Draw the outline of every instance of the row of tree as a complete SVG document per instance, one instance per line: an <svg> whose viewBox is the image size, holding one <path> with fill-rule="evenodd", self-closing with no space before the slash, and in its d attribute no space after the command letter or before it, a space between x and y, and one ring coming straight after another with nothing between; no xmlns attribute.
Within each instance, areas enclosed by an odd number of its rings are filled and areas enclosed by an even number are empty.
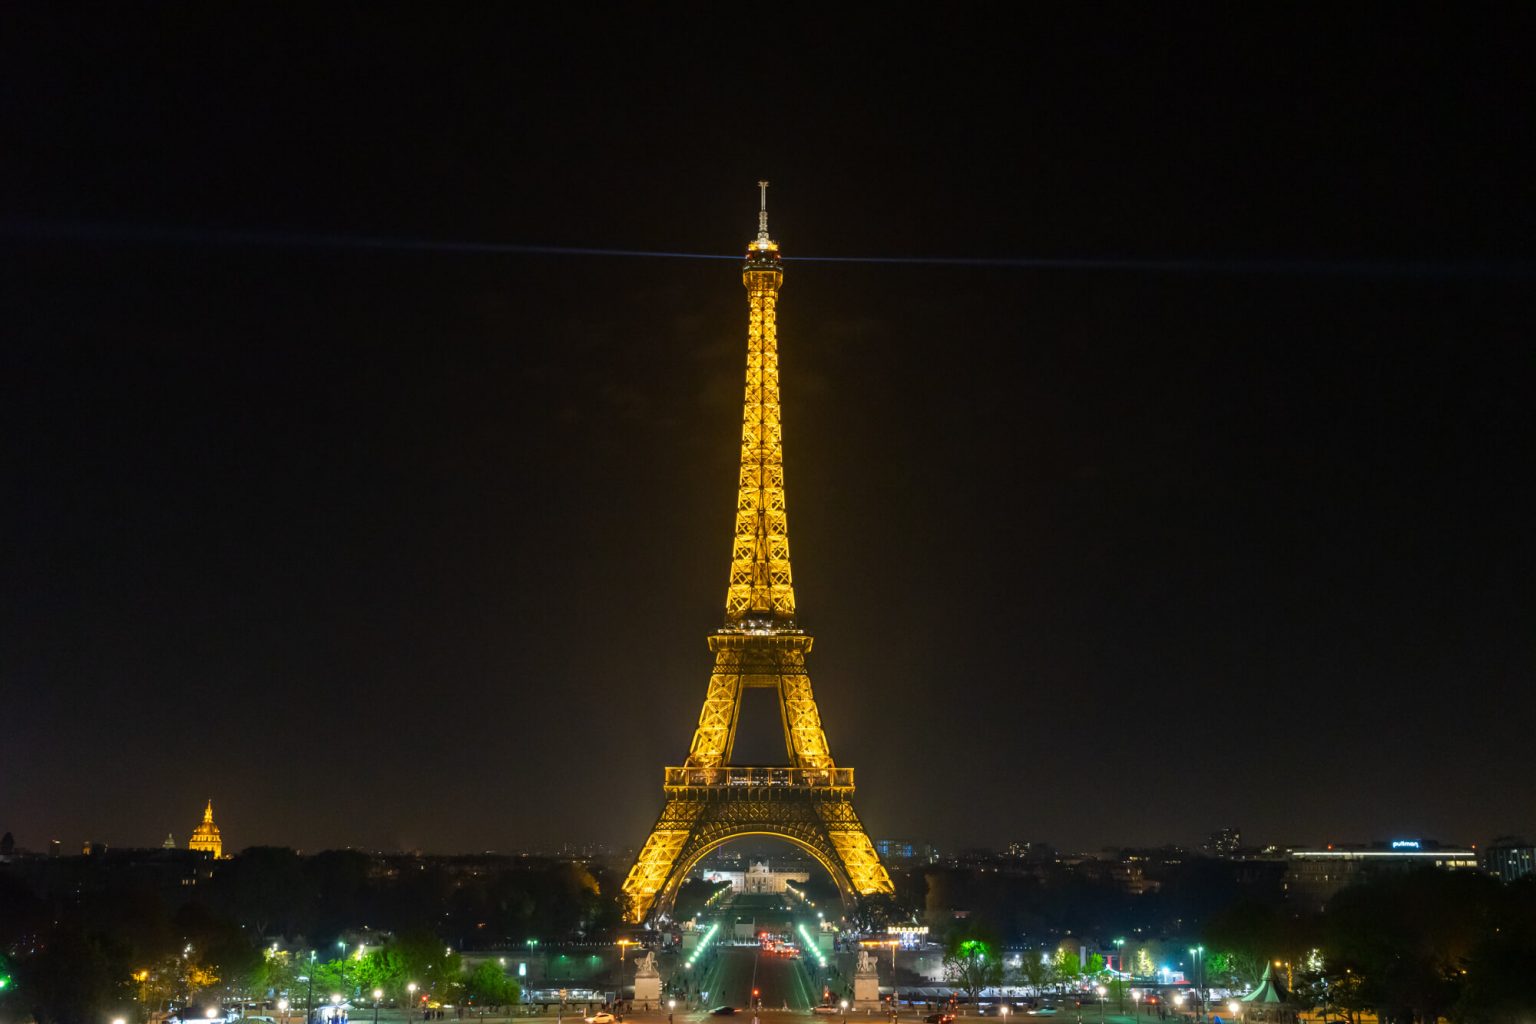
<svg viewBox="0 0 1536 1024"><path fill-rule="evenodd" d="M435 1000L503 1003L509 996L499 969L466 974L449 947L483 947L538 937L546 942L605 934L619 919L616 882L578 863L502 858L460 863L402 858L386 862L347 851L302 857L289 850L249 849L186 886L185 853L69 858L12 864L0 870L0 955L9 964L0 964L0 1022L35 1017L39 1024L98 1021L206 998L248 999L286 995L297 1010L310 992L369 998L375 988L397 1001L410 981ZM380 950L335 958L342 934L390 936Z"/></svg>
<svg viewBox="0 0 1536 1024"><path fill-rule="evenodd" d="M1169 942L1122 947L1132 977L1153 984L1158 967L1173 959L1199 988L1242 992L1254 986L1269 967L1275 967L1301 1007L1320 1008L1349 1022L1370 1014L1385 1024L1432 1024L1443 1019L1474 1024L1524 1024L1536 1011L1536 987L1529 982L1536 963L1536 877L1509 886L1479 874L1430 870L1384 875L1340 892L1320 915L1298 916L1266 902L1242 900L1214 914L1187 942L1199 944L1200 956L1187 956L1187 947ZM949 934L944 964L951 983L976 999L984 989L1015 985L1041 991L1102 981L1116 999L1121 982L1095 953L1084 963L1070 947L1023 950L1013 961L1003 955L1000 936L985 923L971 922Z"/></svg>

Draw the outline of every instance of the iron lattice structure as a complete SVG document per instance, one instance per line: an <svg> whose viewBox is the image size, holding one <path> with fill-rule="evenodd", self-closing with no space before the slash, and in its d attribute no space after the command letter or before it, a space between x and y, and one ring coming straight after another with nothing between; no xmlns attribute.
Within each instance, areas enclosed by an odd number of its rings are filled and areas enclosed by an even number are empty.
<svg viewBox="0 0 1536 1024"><path fill-rule="evenodd" d="M784 488L775 307L783 276L778 245L767 234L766 182L762 182L758 237L748 246L742 278L749 298L748 350L738 498L724 626L707 640L716 660L686 764L664 769L665 807L623 884L631 920L640 922L653 912L670 910L679 886L703 856L726 841L748 835L772 835L799 846L827 869L848 905L860 895L893 892L893 885L853 807L853 769L835 767L819 715L806 665L813 638L796 627ZM778 695L788 762L785 766L747 767L730 765L743 694L747 687L773 688Z"/></svg>

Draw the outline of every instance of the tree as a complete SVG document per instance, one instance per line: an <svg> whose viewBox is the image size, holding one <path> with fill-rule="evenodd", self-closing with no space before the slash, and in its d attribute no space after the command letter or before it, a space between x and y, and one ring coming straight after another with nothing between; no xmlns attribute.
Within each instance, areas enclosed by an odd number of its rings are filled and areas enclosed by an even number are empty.
<svg viewBox="0 0 1536 1024"><path fill-rule="evenodd" d="M943 959L946 978L954 985L965 991L969 996L972 1006L976 1005L983 990L1001 983L1003 971L1003 964L993 945L980 938L961 938L954 943Z"/></svg>
<svg viewBox="0 0 1536 1024"><path fill-rule="evenodd" d="M399 982L415 982L423 994L429 993L435 998L445 1003L455 1001L462 986L462 965L458 955L445 947L433 933L423 931L405 934L386 948L397 955L401 970Z"/></svg>
<svg viewBox="0 0 1536 1024"><path fill-rule="evenodd" d="M518 1003L521 996L521 987L515 979L509 978L496 960L484 960L467 975L464 983L467 1002L494 1007Z"/></svg>
<svg viewBox="0 0 1536 1024"><path fill-rule="evenodd" d="M852 918L852 923L855 929L864 933L884 933L888 925L910 923L914 917L911 908L902 905L894 894L872 894L861 897Z"/></svg>
<svg viewBox="0 0 1536 1024"><path fill-rule="evenodd" d="M1049 973L1050 981L1060 989L1068 985L1075 984L1082 974L1082 964L1078 955L1063 947L1058 949L1051 960Z"/></svg>
<svg viewBox="0 0 1536 1024"><path fill-rule="evenodd" d="M130 1002L131 993L125 983L128 973L119 952L97 937L69 927L53 935L48 942L18 964L19 988L18 999L31 1013L38 1024L70 1024L107 1019L110 1010Z"/></svg>
<svg viewBox="0 0 1536 1024"><path fill-rule="evenodd" d="M1375 1009L1382 1022L1431 1021L1448 1015L1457 1004L1476 953L1498 927L1490 920L1505 897L1497 880L1471 873L1425 869L1411 873L1387 875L1343 890L1329 902L1324 918L1326 975L1334 1004L1352 1010Z"/></svg>
<svg viewBox="0 0 1536 1024"><path fill-rule="evenodd" d="M382 990L391 997L398 998L404 993L407 982L404 959L396 949L387 948L371 952L353 962L353 979L359 992L371 992L376 989Z"/></svg>
<svg viewBox="0 0 1536 1024"><path fill-rule="evenodd" d="M1213 984L1246 988L1258 984L1270 959L1283 954L1288 960L1298 957L1301 950L1292 948L1294 935L1287 935L1286 921L1270 904L1247 900L1232 905L1212 916L1203 932L1204 941L1210 950L1205 963L1207 981Z"/></svg>
<svg viewBox="0 0 1536 1024"><path fill-rule="evenodd" d="M1038 991L1050 981L1051 973L1046 959L1032 950L1026 950L1021 956L1019 965L1015 972L1015 983Z"/></svg>

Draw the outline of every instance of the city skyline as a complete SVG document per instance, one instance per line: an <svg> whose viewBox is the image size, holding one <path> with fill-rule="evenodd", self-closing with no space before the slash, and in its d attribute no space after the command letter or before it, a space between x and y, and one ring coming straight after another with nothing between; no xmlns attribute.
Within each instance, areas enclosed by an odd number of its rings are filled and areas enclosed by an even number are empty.
<svg viewBox="0 0 1536 1024"><path fill-rule="evenodd" d="M859 812L870 834L992 846L1033 835L1076 849L1197 841L1226 821L1282 842L1429 836L1459 843L1535 831L1536 782L1523 767L1534 714L1529 375L1533 215L1523 175L1528 69L1518 53L1436 26L1333 25L1326 39L1290 25L1306 74L1268 74L1271 31L1146 14L1116 28L1042 19L1033 35L931 37L917 26L782 22L762 29L765 52L796 55L768 77L706 25L674 13L633 26L666 60L634 55L630 34L599 18L352 31L349 23L273 25L251 37L235 14L207 12L168 25L38 20L6 118L29 147L6 165L0 218L12 336L5 347L6 564L0 662L15 770L0 793L0 827L34 850L47 839L152 845L212 795L231 844L459 851L642 841L656 811L655 772L687 748L730 565L744 321L736 253L756 218L755 181L768 178L788 275L779 310L788 501L795 521L798 621L816 636L817 703L841 763L859 766ZM748 694L737 760L769 758L780 725ZM516 59L475 41L515 39Z"/></svg>

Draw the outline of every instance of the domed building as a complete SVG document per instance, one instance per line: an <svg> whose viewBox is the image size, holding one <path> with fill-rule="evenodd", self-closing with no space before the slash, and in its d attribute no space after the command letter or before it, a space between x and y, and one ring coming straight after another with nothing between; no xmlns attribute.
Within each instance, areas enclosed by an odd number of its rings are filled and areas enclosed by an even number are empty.
<svg viewBox="0 0 1536 1024"><path fill-rule="evenodd" d="M193 830L188 845L189 850L208 853L214 860L222 856L222 841L219 828L214 822L210 798L207 804L201 823Z"/></svg>

